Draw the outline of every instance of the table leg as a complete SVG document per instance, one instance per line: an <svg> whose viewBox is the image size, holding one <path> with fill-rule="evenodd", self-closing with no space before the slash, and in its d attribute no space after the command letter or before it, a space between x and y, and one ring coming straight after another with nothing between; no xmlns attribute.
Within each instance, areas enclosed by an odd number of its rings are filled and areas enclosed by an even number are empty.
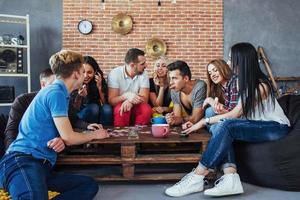
<svg viewBox="0 0 300 200"><path fill-rule="evenodd" d="M136 155L136 148L135 144L122 144L121 147L121 155L122 159L133 160L135 159ZM130 178L134 177L134 171L135 167L134 164L126 163L127 164L122 164L123 170L123 176L126 178Z"/></svg>

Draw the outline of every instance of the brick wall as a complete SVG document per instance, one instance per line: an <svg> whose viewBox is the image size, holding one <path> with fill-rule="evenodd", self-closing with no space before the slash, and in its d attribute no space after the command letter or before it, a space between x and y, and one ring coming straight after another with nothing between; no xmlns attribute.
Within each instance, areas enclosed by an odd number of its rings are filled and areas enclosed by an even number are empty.
<svg viewBox="0 0 300 200"><path fill-rule="evenodd" d="M144 50L147 40L153 37L158 37L164 40L167 45L167 56L172 59L180 59L186 61L192 69L194 78L205 78L205 66L211 59L223 57L223 0L177 0L177 4L172 4L170 0L161 0L162 5L159 11L156 0L105 0L105 10L100 10L100 4L101 0L63 0L63 48L79 51L85 55L90 55L96 58L106 75L113 67L123 64L124 57L127 50L132 47L136 47ZM111 19L120 12L127 12L133 19L133 29L128 35L121 35L112 31L111 26ZM78 32L77 25L81 19L87 19L92 21L94 26L93 32L88 35L83 35ZM148 72L152 71L153 58L147 56L148 66Z"/></svg>

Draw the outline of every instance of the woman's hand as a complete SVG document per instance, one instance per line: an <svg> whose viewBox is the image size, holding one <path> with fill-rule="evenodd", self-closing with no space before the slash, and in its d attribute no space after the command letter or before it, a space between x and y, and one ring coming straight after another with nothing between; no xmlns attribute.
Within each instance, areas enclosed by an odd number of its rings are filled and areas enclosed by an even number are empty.
<svg viewBox="0 0 300 200"><path fill-rule="evenodd" d="M220 103L218 98L216 97L214 101L214 104L212 106L215 113L220 114L226 113L227 111L224 107L224 105Z"/></svg>
<svg viewBox="0 0 300 200"><path fill-rule="evenodd" d="M97 87L99 91L102 89L102 77L100 73L98 71L95 75L95 79Z"/></svg>
<svg viewBox="0 0 300 200"><path fill-rule="evenodd" d="M153 80L155 85L157 85L157 86L165 88L167 85L168 87L168 85L165 79L161 79L157 77L154 77Z"/></svg>
<svg viewBox="0 0 300 200"><path fill-rule="evenodd" d="M183 133L190 134L190 133L198 130L204 127L205 127L205 120L203 119L201 120L195 124L193 125L189 128L188 128L181 132Z"/></svg>
<svg viewBox="0 0 300 200"><path fill-rule="evenodd" d="M78 91L78 94L83 97L87 96L88 93L87 90L85 83Z"/></svg>
<svg viewBox="0 0 300 200"><path fill-rule="evenodd" d="M183 124L182 125L182 129L184 130L189 128L194 125L192 122L189 121Z"/></svg>
<svg viewBox="0 0 300 200"><path fill-rule="evenodd" d="M161 107L160 106L152 108L153 111L158 113L161 114L165 111L164 107Z"/></svg>
<svg viewBox="0 0 300 200"><path fill-rule="evenodd" d="M214 99L211 97L207 97L204 101L202 107L204 108L209 105L212 106L213 106L214 102Z"/></svg>

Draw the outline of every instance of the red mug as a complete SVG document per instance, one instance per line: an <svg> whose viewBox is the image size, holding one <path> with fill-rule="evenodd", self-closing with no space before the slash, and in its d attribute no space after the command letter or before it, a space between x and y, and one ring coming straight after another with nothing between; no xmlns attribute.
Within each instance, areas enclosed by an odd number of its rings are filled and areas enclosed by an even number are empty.
<svg viewBox="0 0 300 200"><path fill-rule="evenodd" d="M155 137L160 137L158 138L166 137L169 133L169 124L153 124L151 128L152 132L152 135Z"/></svg>

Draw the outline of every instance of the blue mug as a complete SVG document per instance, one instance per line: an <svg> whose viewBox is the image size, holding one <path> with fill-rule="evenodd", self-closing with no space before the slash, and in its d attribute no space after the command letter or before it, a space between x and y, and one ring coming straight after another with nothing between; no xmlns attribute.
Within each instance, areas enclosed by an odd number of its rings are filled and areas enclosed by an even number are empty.
<svg viewBox="0 0 300 200"><path fill-rule="evenodd" d="M151 119L151 123L154 124L167 124L167 122L164 116L158 116L160 117L155 117Z"/></svg>

